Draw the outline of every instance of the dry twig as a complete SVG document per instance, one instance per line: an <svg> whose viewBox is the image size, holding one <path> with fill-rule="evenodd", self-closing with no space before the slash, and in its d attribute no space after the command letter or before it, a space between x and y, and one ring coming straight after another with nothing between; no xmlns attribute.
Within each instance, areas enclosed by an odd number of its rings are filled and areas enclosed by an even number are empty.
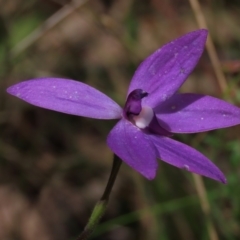
<svg viewBox="0 0 240 240"><path fill-rule="evenodd" d="M89 0L72 0L71 2L63 7L49 18L39 27L34 30L34 31L21 41L12 49L11 54L12 58L17 56L38 40L43 36L50 30L53 28L71 14L86 3Z"/></svg>

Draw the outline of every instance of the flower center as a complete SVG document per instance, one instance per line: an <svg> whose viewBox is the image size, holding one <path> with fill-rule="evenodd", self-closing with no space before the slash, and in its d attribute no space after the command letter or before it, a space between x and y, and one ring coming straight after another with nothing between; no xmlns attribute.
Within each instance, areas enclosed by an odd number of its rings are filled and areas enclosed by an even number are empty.
<svg viewBox="0 0 240 240"><path fill-rule="evenodd" d="M135 90L131 92L128 96L127 100L123 109L123 111L124 117L131 121L131 119L133 116L137 116L142 110L142 106L141 101L142 103L142 98L146 97L149 94L141 89L135 89Z"/></svg>
<svg viewBox="0 0 240 240"><path fill-rule="evenodd" d="M148 96L148 93L144 91L141 89L136 89L130 93L125 104L123 113L125 118L132 122L133 124L142 129L146 128L150 123L154 116L154 114L153 110L149 107L144 107L142 108L141 102L144 97Z"/></svg>
<svg viewBox="0 0 240 240"><path fill-rule="evenodd" d="M131 120L132 116L137 115L141 112L142 108L141 103L142 98L146 97L149 94L141 89L135 89L135 90L131 92L128 96L127 100L124 107L123 114L124 112L124 117L130 120Z"/></svg>
<svg viewBox="0 0 240 240"><path fill-rule="evenodd" d="M143 129L147 127L148 127L152 120L154 116L154 112L153 112L152 108L148 107L143 107L141 111L138 116L133 116L133 121L134 119L135 124L138 128Z"/></svg>
<svg viewBox="0 0 240 240"><path fill-rule="evenodd" d="M168 132L168 131L161 127L158 121L152 108L151 108L147 106L142 107L141 103L143 98L148 96L148 93L144 91L141 89L136 89L129 94L123 110L123 117L125 118L140 129L143 129L149 132L160 135L167 136L172 136L172 133Z"/></svg>

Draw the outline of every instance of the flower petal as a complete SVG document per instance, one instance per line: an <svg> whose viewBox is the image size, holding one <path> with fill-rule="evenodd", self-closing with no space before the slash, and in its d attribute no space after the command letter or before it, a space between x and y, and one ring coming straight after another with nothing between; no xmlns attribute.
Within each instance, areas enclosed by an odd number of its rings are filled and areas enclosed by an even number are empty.
<svg viewBox="0 0 240 240"><path fill-rule="evenodd" d="M201 132L221 128L228 127L240 124L240 108L239 108L224 101L213 97L197 94L176 94L170 99L156 108L154 110L160 125L168 131L175 133L190 133Z"/></svg>
<svg viewBox="0 0 240 240"><path fill-rule="evenodd" d="M150 138L158 151L158 158L159 158L167 163L179 168L181 168L189 171L195 173L208 177L226 184L226 179L222 172L206 157L196 150L184 144L169 138L157 135L151 135Z"/></svg>
<svg viewBox="0 0 240 240"><path fill-rule="evenodd" d="M153 144L148 140L149 136L144 133L130 122L122 118L117 124L111 131L108 136L107 141L108 146L110 147L112 151L126 163L131 167L137 171L150 180L154 178L156 174L156 172L158 165L156 158L156 151Z"/></svg>
<svg viewBox="0 0 240 240"><path fill-rule="evenodd" d="M207 36L207 30L203 29L191 32L165 45L161 48L156 51L145 60L141 64L136 71L133 77L128 90L128 94L132 92L135 89L141 89L149 93L149 96L142 101L148 106L153 107L164 101L170 97L176 92L186 79L192 71L197 63L203 51Z"/></svg>
<svg viewBox="0 0 240 240"><path fill-rule="evenodd" d="M12 86L7 89L7 92L31 104L48 109L69 114L100 119L116 119L121 117L121 110L120 106L111 99L104 94L94 88L83 83L67 79L53 78L41 78L22 82Z"/></svg>

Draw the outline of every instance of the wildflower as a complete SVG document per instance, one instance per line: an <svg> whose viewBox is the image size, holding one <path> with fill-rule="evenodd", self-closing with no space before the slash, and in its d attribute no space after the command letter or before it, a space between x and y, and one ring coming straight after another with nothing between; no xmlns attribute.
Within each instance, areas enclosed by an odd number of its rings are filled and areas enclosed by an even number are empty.
<svg viewBox="0 0 240 240"><path fill-rule="evenodd" d="M170 138L173 133L194 133L232 126L240 123L240 109L218 98L197 94L180 94L176 92L187 78L197 63L203 51L207 36L207 30L201 29L187 34L163 46L143 61L136 71L131 81L128 91L126 103L123 109L116 103L104 94L93 88L83 83L67 79L53 78L45 78L35 79L19 83L6 89L9 93L27 102L37 106L69 114L100 119L120 119L107 137L107 144L115 154L130 166L148 179L154 179L158 166L157 158L162 160L172 165L225 183L226 179L221 171L206 157L194 149Z"/></svg>

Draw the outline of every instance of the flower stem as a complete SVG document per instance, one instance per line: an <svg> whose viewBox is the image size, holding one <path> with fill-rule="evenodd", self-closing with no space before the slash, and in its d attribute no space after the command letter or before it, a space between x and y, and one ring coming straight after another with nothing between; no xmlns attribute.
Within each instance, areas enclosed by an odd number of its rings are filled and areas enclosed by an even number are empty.
<svg viewBox="0 0 240 240"><path fill-rule="evenodd" d="M122 162L123 161L114 154L114 156L112 168L106 187L103 194L101 198L97 203L94 208L88 222L80 236L75 240L87 240L93 232L104 214L106 210L107 205L112 189Z"/></svg>

